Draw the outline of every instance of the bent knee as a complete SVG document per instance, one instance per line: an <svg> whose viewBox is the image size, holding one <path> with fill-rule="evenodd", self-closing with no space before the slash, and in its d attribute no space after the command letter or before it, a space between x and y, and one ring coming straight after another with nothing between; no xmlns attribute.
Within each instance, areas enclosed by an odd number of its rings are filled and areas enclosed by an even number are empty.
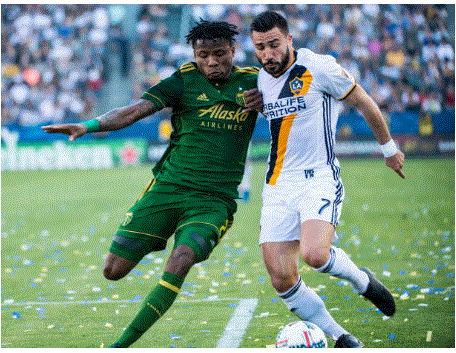
<svg viewBox="0 0 456 353"><path fill-rule="evenodd" d="M329 249L321 248L317 249L309 249L303 250L301 254L302 256L303 261L308 265L315 269L317 269L323 267L327 262L329 258Z"/></svg>
<svg viewBox="0 0 456 353"><path fill-rule="evenodd" d="M165 271L170 272L182 277L185 277L193 265L197 262L197 258L195 252L189 247L185 245L178 245L171 253L167 263L165 267Z"/></svg>
<svg viewBox="0 0 456 353"><path fill-rule="evenodd" d="M122 278L126 275L135 267L137 263L127 259L118 256L111 253L109 253L107 258L105 264L103 271L103 275L106 279L116 281Z"/></svg>
<svg viewBox="0 0 456 353"><path fill-rule="evenodd" d="M119 280L125 276L125 274L118 272L114 271L112 266L105 266L103 270L103 275L106 279L110 280L115 281Z"/></svg>
<svg viewBox="0 0 456 353"><path fill-rule="evenodd" d="M299 279L299 274L297 271L296 273L290 272L282 272L278 271L276 272L270 272L270 275L271 283L274 289L279 293L283 293L287 291L294 286Z"/></svg>

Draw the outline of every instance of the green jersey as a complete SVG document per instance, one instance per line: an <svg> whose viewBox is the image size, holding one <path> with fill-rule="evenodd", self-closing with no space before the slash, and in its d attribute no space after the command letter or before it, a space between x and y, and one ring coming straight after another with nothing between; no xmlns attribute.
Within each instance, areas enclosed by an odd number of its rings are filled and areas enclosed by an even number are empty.
<svg viewBox="0 0 456 353"><path fill-rule="evenodd" d="M243 103L243 92L256 87L258 69L250 67L246 68L233 67L230 77L220 84L211 84L198 70L195 63L188 63L183 65L172 75L146 91L141 98L151 100L158 107L172 107L171 123L173 128L168 148L153 169L156 180L190 187L197 190L221 194L231 199L238 197L237 188L242 179L250 139L255 126L257 115L257 111L241 112L245 107Z"/></svg>

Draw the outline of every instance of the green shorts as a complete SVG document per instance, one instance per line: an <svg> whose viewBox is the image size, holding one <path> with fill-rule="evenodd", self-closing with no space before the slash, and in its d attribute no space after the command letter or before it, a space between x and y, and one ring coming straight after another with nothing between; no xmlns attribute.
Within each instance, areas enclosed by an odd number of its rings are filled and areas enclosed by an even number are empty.
<svg viewBox="0 0 456 353"><path fill-rule="evenodd" d="M193 249L197 257L197 263L206 259L232 224L234 214L236 210L236 202L219 196L177 185L165 183L153 180L144 190L135 204L125 215L125 219L116 233L110 248L111 253L138 263L148 253L165 249L168 239L174 234L174 247L181 244L186 245Z"/></svg>

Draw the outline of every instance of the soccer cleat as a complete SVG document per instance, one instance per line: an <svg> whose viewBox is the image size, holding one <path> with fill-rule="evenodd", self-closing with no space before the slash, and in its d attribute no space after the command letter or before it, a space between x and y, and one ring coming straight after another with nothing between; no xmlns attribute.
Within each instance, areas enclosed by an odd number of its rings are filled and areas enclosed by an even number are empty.
<svg viewBox="0 0 456 353"><path fill-rule="evenodd" d="M335 344L334 348L363 348L363 344L354 336L350 334L342 334L337 340Z"/></svg>
<svg viewBox="0 0 456 353"><path fill-rule="evenodd" d="M388 316L392 316L395 312L395 304L394 299L392 295L388 289L379 281L378 281L370 270L366 268L360 268L360 270L364 272L368 275L369 279L369 283L366 292L362 296L371 301L384 315Z"/></svg>

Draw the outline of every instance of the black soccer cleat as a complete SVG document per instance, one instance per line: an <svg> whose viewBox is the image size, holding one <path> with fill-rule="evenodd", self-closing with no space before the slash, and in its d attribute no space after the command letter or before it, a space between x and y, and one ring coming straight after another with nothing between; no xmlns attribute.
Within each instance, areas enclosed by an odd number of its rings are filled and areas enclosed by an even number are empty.
<svg viewBox="0 0 456 353"><path fill-rule="evenodd" d="M360 268L360 270L364 272L368 275L369 279L369 283L366 292L362 296L371 301L384 315L388 316L392 316L395 312L395 304L393 296L387 288L380 281L376 279L372 272L366 268Z"/></svg>
<svg viewBox="0 0 456 353"><path fill-rule="evenodd" d="M363 348L363 343L359 341L356 337L350 334L342 334L337 340L335 344L334 348Z"/></svg>

